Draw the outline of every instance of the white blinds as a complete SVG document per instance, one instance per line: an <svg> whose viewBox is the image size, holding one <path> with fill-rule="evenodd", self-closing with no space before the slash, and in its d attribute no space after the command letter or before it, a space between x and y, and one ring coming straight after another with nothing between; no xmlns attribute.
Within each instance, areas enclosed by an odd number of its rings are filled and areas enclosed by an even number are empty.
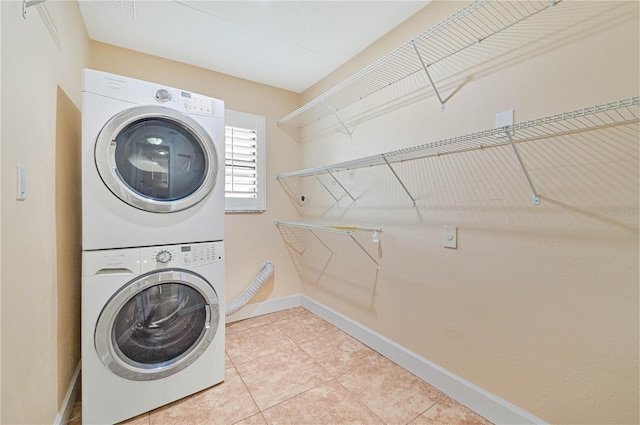
<svg viewBox="0 0 640 425"><path fill-rule="evenodd" d="M258 186L257 178L258 174L257 149L257 130L226 126L225 131L225 196L228 198L257 198Z"/></svg>

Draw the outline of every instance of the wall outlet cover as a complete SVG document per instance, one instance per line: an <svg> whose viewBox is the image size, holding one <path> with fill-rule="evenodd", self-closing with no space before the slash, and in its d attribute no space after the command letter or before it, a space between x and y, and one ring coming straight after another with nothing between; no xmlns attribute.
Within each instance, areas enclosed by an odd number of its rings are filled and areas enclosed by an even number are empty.
<svg viewBox="0 0 640 425"><path fill-rule="evenodd" d="M457 226L443 226L443 247L448 248L457 249Z"/></svg>

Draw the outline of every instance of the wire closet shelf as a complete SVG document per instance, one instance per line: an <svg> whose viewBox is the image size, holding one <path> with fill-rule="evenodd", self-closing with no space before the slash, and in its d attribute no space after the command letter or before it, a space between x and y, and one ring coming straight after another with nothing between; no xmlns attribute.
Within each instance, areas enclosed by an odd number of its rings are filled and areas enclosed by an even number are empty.
<svg viewBox="0 0 640 425"><path fill-rule="evenodd" d="M372 242L377 244L379 241L379 235L383 230L380 228L372 228L353 226L339 226L287 221L275 221L275 225L281 230L285 229L289 231L293 229L301 229L309 231L331 254L330 260L333 255L333 251L318 236L316 232L330 233L348 236L359 249L379 268L379 263L363 245L354 236L356 233L363 232L371 233ZM306 247L301 250L289 242L284 241L299 254L303 253ZM283 237L286 235L283 232Z"/></svg>
<svg viewBox="0 0 640 425"><path fill-rule="evenodd" d="M519 156L516 144L537 140L632 123L640 121L640 97L636 96L625 99L523 122L499 128L482 131L388 152L355 159L325 166L284 173L276 175L288 195L292 197L286 182L287 178L314 176L329 174L335 179L334 172L356 169L366 167L382 165L388 166L415 206L415 201L400 178L395 172L391 164L400 162L465 151L507 145L512 145L526 175L526 169ZM536 198L536 192L527 174L527 178Z"/></svg>
<svg viewBox="0 0 640 425"><path fill-rule="evenodd" d="M557 0L501 1L477 0L457 12L386 55L283 118L276 122L277 125L292 125L301 128L333 114L344 128L344 124L337 113L343 109L417 73L425 73L440 103L441 110L444 110L444 103L429 73L429 67L471 47L555 5Z"/></svg>

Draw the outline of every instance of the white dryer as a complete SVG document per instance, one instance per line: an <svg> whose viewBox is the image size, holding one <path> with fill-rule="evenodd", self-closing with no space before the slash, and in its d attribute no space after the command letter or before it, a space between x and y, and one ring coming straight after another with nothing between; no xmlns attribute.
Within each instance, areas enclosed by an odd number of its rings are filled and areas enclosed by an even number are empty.
<svg viewBox="0 0 640 425"><path fill-rule="evenodd" d="M88 424L116 423L174 401L223 381L225 361L224 342L224 305L225 300L223 242L213 242L127 249L88 251L83 252L82 307L82 422Z"/></svg>
<svg viewBox="0 0 640 425"><path fill-rule="evenodd" d="M83 84L82 127L82 172L83 250L118 248L224 240L224 101L161 85L93 70L85 70Z"/></svg>

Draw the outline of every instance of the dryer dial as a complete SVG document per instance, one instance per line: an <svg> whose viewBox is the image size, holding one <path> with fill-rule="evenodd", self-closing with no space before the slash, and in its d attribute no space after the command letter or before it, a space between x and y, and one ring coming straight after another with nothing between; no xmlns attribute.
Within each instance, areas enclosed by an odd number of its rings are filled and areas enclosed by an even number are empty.
<svg viewBox="0 0 640 425"><path fill-rule="evenodd" d="M160 263L166 264L172 260L172 255L170 251L166 250L161 250L163 251L159 251L156 255L156 261Z"/></svg>
<svg viewBox="0 0 640 425"><path fill-rule="evenodd" d="M164 103L165 102L172 100L172 95L168 90L164 89L158 89L156 92L155 96L157 100Z"/></svg>

